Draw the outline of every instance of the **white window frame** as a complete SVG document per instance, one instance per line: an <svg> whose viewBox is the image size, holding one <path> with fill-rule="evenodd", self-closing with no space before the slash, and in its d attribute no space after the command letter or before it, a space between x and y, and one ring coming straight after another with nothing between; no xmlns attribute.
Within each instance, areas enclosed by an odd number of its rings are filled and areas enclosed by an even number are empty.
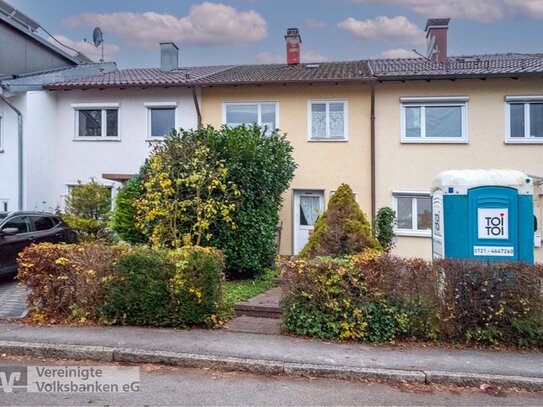
<svg viewBox="0 0 543 407"><path fill-rule="evenodd" d="M469 98L462 96L460 97L457 96L453 97L400 97L401 111L401 143L433 143L456 144L464 144L468 143L468 111L467 107ZM425 116L426 107L441 107L461 107L461 125L462 137L457 138L449 137L426 137L426 125ZM406 108L410 107L420 107L421 133L421 137L406 137Z"/></svg>
<svg viewBox="0 0 543 407"><path fill-rule="evenodd" d="M276 125L275 129L267 129L270 133L280 128L279 123L279 101L245 101L241 102L233 101L222 102L222 123L227 126L227 106L236 105L257 105L257 117L258 121L257 123L260 127L262 124L262 108L261 110L263 104L271 104L275 105L275 119ZM253 123L246 123L247 126Z"/></svg>
<svg viewBox="0 0 543 407"><path fill-rule="evenodd" d="M535 96L505 96L505 144L543 144L543 137L532 137L530 134L530 103L543 103L543 96L533 95ZM524 121L525 125L523 137L511 137L511 113L510 108L511 104L524 104Z"/></svg>
<svg viewBox="0 0 543 407"><path fill-rule="evenodd" d="M307 135L307 140L311 142L344 142L348 141L348 99L326 99L324 100L308 100L308 108ZM343 103L344 109L344 134L343 138L317 138L313 137L312 132L312 105L315 104L322 104L322 103L326 104L326 131L328 136L330 131L329 120L329 105L332 103Z"/></svg>
<svg viewBox="0 0 543 407"><path fill-rule="evenodd" d="M392 208L395 212L394 231L395 235L400 236L427 237L431 237L431 229L425 230L418 230L417 227L417 198L429 198L431 201L431 195L429 191L396 190L392 192L393 201L392 199ZM402 229L398 228L397 223L398 206L397 199L399 197L408 198L412 198L412 225L411 229Z"/></svg>
<svg viewBox="0 0 543 407"><path fill-rule="evenodd" d="M121 141L121 118L120 103L75 103L70 106L74 109L74 141ZM101 110L102 118L102 128L101 130L102 136L98 137L91 137L79 136L79 110ZM117 110L117 137L107 136L107 123L106 110Z"/></svg>
<svg viewBox="0 0 543 407"><path fill-rule="evenodd" d="M145 105L147 111L146 118L146 126L147 130L146 135L146 141L160 141L165 138L162 136L151 136L152 123L151 114L152 109L174 109L174 128L178 129L179 125L178 120L178 115L177 102L147 102L143 104Z"/></svg>
<svg viewBox="0 0 543 407"><path fill-rule="evenodd" d="M111 194L111 211L113 211L115 207L115 202L118 192L122 185L115 181L103 180L98 180L98 178L93 178L102 186L109 187ZM83 182L82 180L76 181L69 181L65 183L66 188L65 191L65 195L62 196L64 201L68 197L70 193L73 188L79 185L84 185L92 181L89 179Z"/></svg>

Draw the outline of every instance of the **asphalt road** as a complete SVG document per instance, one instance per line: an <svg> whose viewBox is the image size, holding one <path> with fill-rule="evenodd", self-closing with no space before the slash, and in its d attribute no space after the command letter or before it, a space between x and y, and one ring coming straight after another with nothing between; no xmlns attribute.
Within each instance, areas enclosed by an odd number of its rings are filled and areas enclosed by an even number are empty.
<svg viewBox="0 0 543 407"><path fill-rule="evenodd" d="M263 376L247 374L144 365L140 370L141 390L136 393L100 394L54 393L48 394L17 392L4 394L0 388L0 405L52 406L79 405L179 405L240 406L247 405L280 406L323 405L329 406L350 405L427 405L462 406L466 405L515 406L530 406L543 405L543 393L536 393L509 391L505 392L492 388L482 391L478 388L466 388L420 385L370 383L349 381L303 378L283 376ZM56 361L40 359L5 357L0 358L0 368L33 365L95 365L90 363L69 361Z"/></svg>

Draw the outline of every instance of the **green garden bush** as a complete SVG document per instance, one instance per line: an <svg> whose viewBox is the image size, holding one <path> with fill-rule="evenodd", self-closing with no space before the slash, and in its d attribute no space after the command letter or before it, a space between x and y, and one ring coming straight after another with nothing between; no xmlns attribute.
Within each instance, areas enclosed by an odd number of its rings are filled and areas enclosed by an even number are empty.
<svg viewBox="0 0 543 407"><path fill-rule="evenodd" d="M279 217L283 194L293 177L296 166L292 158L292 148L285 136L276 131L268 134L264 128L255 125L231 128L226 126L216 129L211 126L202 126L197 130L176 132L166 138L166 147L174 151L191 151L192 146L197 142L203 143L210 150L207 158L213 162L221 161L227 170L227 174L220 182L235 185L240 194L234 202L235 210L228 212L231 222L209 222L209 228L201 242L202 246L217 247L224 252L226 259L226 273L233 278L249 277L262 272L271 264L277 252L276 242ZM141 196L143 189L140 183L138 197L128 192L121 198L127 201L127 205L118 206L119 216L115 228L123 238L133 242L132 237L138 238L141 234L135 229L135 223L121 221L123 217L129 220L133 215L129 210ZM186 224L178 222L179 235L184 235L188 232ZM149 161L142 167L140 180L144 180L149 166ZM154 218L146 224L149 233L157 222ZM184 192L179 195L180 200L193 198ZM126 188L136 192L137 187L128 184ZM148 232L144 239L147 243L150 237Z"/></svg>
<svg viewBox="0 0 543 407"><path fill-rule="evenodd" d="M376 215L375 224L375 231L376 237L380 244L383 249L388 253L394 246L394 232L395 212L391 208L387 207L383 207L378 210Z"/></svg>
<svg viewBox="0 0 543 407"><path fill-rule="evenodd" d="M350 187L342 183L330 199L326 211L319 216L315 224L313 233L311 234L307 243L297 256L301 258L307 257L326 256L338 257L360 253L366 248L377 249L381 248L380 244L372 235L371 225L357 203Z"/></svg>
<svg viewBox="0 0 543 407"><path fill-rule="evenodd" d="M139 247L118 258L112 266L112 276L107 285L107 299L100 311L102 322L109 324L155 326L180 328L195 325L213 326L218 323L217 313L221 297L221 286L223 278L224 261L222 253L218 250L210 248L190 247L170 251Z"/></svg>
<svg viewBox="0 0 543 407"><path fill-rule="evenodd" d="M91 179L91 181L85 184L79 181L77 185L73 186L65 200L65 212L62 217L70 227L76 231L80 240L93 241L98 239L107 240L111 238L108 228L108 223L110 218L111 204L111 191L110 187L99 184L95 179Z"/></svg>
<svg viewBox="0 0 543 407"><path fill-rule="evenodd" d="M134 201L141 196L143 192L140 178L138 175L133 178L125 182L124 184L117 194L115 202L115 208L112 219L112 227L113 229L123 241L133 244L142 244L146 242L146 238L140 231L135 228L136 218L136 209L134 205Z"/></svg>
<svg viewBox="0 0 543 407"><path fill-rule="evenodd" d="M407 259L381 254L374 250L367 250L361 254L343 258L320 257L312 259L296 259L282 262L284 330L301 335L330 339L345 339L375 342L384 342L404 338L466 344L501 345L536 348L543 348L543 299L542 294L543 264L529 265L521 263L495 262L476 262L448 259L433 263L419 259Z"/></svg>

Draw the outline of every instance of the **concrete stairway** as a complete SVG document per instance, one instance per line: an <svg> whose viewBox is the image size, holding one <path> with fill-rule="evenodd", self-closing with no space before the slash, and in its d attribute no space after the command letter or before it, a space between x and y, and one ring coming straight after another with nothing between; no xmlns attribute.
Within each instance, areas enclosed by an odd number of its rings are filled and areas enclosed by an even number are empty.
<svg viewBox="0 0 543 407"><path fill-rule="evenodd" d="M280 288L276 287L268 291L246 301L237 303L234 306L236 317L226 324L226 329L235 332L266 334L280 334L281 314L279 303L281 292Z"/></svg>
<svg viewBox="0 0 543 407"><path fill-rule="evenodd" d="M276 287L268 291L246 301L237 303L233 306L237 317L244 316L279 319L281 318L281 311L279 303L281 292L280 288Z"/></svg>

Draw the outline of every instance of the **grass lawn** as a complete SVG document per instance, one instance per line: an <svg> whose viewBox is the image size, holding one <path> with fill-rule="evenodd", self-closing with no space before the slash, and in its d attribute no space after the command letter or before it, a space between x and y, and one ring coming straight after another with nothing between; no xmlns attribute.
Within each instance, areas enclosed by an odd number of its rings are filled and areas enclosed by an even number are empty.
<svg viewBox="0 0 543 407"><path fill-rule="evenodd" d="M234 315L234 303L247 300L274 287L273 281L278 275L278 269L268 269L261 275L251 279L242 280L226 281L223 287L223 302L221 309L220 316L224 319L231 319Z"/></svg>

